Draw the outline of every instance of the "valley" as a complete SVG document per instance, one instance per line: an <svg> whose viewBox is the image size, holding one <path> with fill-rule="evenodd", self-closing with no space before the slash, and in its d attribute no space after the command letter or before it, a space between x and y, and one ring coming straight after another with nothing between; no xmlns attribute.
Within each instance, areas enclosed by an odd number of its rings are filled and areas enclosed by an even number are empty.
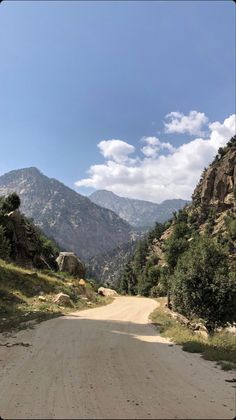
<svg viewBox="0 0 236 420"><path fill-rule="evenodd" d="M183 208L173 212L172 218L163 223L157 222L146 234L137 231L112 211L98 206L55 180L49 179L34 168L13 172L0 177L0 219L0 383L0 414L1 418L85 418L140 418L166 419L170 418L229 419L234 415L234 394L235 342L234 338L236 290L235 273L236 238L235 233L235 174L236 152L234 137L221 149L209 168L205 169L192 197L193 201ZM70 234L71 244L57 235L53 236L62 221L65 229L74 221L74 236ZM106 226L105 238L112 237L105 244L101 239L103 224L99 224L101 220ZM81 242L77 242L82 222L86 231ZM87 239L91 234L94 247L89 251L90 243ZM94 223L99 225L93 237ZM118 292L106 287L114 287Z"/></svg>
<svg viewBox="0 0 236 420"><path fill-rule="evenodd" d="M0 420L37 419L71 419L236 420L236 144L235 1L102 1L16 1L0 0L0 348Z"/></svg>

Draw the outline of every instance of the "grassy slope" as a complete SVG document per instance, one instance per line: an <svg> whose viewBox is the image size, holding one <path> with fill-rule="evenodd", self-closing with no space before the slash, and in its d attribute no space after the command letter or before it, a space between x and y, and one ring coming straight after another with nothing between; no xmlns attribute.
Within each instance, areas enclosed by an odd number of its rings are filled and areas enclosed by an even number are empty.
<svg viewBox="0 0 236 420"><path fill-rule="evenodd" d="M29 321L34 320L38 322L76 310L90 308L112 302L110 298L104 298L96 295L93 287L88 282L84 287L78 285L78 280L49 272L42 272L29 270L0 260L0 332L24 328L30 325ZM70 296L72 303L72 307L68 308L57 305L52 302L56 294L62 292ZM40 293L47 300L44 302L39 299ZM85 297L88 298L88 301L82 299Z"/></svg>
<svg viewBox="0 0 236 420"><path fill-rule="evenodd" d="M177 344L182 345L183 350L193 353L200 353L204 359L215 361L225 370L236 369L236 338L233 334L226 332L218 332L207 339L194 333L188 328L180 324L169 315L165 310L165 306L166 298L161 298L157 300L161 305L151 314L150 318L153 324L157 326L161 334L165 337L169 337Z"/></svg>

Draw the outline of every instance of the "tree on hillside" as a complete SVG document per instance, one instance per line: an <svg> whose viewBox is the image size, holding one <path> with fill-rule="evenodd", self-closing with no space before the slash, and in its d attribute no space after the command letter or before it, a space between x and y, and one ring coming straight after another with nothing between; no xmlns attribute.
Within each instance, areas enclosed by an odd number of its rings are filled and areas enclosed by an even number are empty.
<svg viewBox="0 0 236 420"><path fill-rule="evenodd" d="M10 244L8 239L7 239L5 235L5 231L4 227L0 225L0 258L3 259L8 259L8 258L10 254Z"/></svg>
<svg viewBox="0 0 236 420"><path fill-rule="evenodd" d="M175 310L190 318L198 317L204 320L207 328L211 333L217 326L224 326L229 322L235 321L236 311L236 275L229 272L228 258L220 245L210 238L204 237L199 237L192 242L189 249L180 257L176 268L172 277L172 303Z"/></svg>
<svg viewBox="0 0 236 420"><path fill-rule="evenodd" d="M137 292L136 287L137 283L137 279L132 267L131 263L130 261L126 263L126 264L120 280L119 288L120 292L126 294L131 295L135 295Z"/></svg>
<svg viewBox="0 0 236 420"><path fill-rule="evenodd" d="M138 276L143 273L142 272L142 271L145 266L147 258L148 252L148 243L146 239L144 239L138 242L138 243L135 251L133 265L136 276Z"/></svg>
<svg viewBox="0 0 236 420"><path fill-rule="evenodd" d="M6 197L2 197L0 203L0 212L4 214L6 214L16 210L20 207L21 202L19 196L14 192Z"/></svg>
<svg viewBox="0 0 236 420"><path fill-rule="evenodd" d="M160 275L160 269L157 265L153 265L152 261L149 260L147 263L145 268L141 276L139 277L138 282L138 293L141 295L145 296L149 296L152 288L157 286L159 281Z"/></svg>
<svg viewBox="0 0 236 420"><path fill-rule="evenodd" d="M175 224L173 232L170 238L167 240L166 245L166 260L170 270L170 272L173 272L177 264L178 260L179 257L187 250L189 246L189 242L188 240L190 237L191 231L186 222L182 221Z"/></svg>
<svg viewBox="0 0 236 420"><path fill-rule="evenodd" d="M149 244L153 244L152 243L154 239L159 240L160 238L164 232L166 228L164 224L156 222L155 227L149 232L148 237L147 239Z"/></svg>

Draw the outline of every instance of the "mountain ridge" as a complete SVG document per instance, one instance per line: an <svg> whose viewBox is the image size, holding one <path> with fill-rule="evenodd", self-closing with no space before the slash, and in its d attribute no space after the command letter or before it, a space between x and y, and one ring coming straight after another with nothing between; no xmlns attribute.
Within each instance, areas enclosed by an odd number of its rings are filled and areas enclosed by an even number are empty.
<svg viewBox="0 0 236 420"><path fill-rule="evenodd" d="M50 178L45 175L37 168L33 167L12 170L0 177L0 195L7 195L15 191L20 196L21 202L21 210L29 217L44 231L47 236L54 238L59 245L64 249L76 252L82 259L87 260L93 256L107 251L129 241L132 234L132 229L130 225L119 217L114 212L97 205L84 196L73 190L54 178Z"/></svg>
<svg viewBox="0 0 236 420"><path fill-rule="evenodd" d="M89 196L90 200L97 204L116 212L120 217L136 228L145 227L152 227L157 222L163 223L169 219L174 211L177 211L185 206L190 201L179 199L173 199L165 200L160 204L144 200L134 199L119 196L111 191L105 190L97 190Z"/></svg>

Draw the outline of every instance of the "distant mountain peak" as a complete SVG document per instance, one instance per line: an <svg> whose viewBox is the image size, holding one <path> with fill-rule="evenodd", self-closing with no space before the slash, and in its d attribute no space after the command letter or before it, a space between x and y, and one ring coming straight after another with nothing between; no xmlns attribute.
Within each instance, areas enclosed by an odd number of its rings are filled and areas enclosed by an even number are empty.
<svg viewBox="0 0 236 420"><path fill-rule="evenodd" d="M153 202L137 199L132 199L119 196L108 190L97 190L89 196L90 200L99 205L115 212L123 219L132 225L137 228L146 227L152 227L157 222L164 222L172 217L172 213L179 210L189 203L189 201L178 199L172 199L166 200L159 204Z"/></svg>

